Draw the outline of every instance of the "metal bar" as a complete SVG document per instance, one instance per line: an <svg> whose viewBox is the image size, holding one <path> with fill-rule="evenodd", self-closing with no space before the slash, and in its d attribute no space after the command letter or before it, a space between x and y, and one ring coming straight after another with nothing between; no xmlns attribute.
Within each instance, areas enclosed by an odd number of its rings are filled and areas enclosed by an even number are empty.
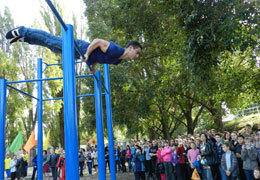
<svg viewBox="0 0 260 180"><path fill-rule="evenodd" d="M78 95L77 98L86 97L95 96L95 94L90 94L86 95Z"/></svg>
<svg viewBox="0 0 260 180"><path fill-rule="evenodd" d="M42 81L38 81L37 84L37 88L38 96L37 94L38 99L37 106L37 111L38 129L37 146L38 150L37 157L37 180L43 180L43 143L43 134L42 129L43 131L42 124L43 124L42 117L43 113L42 112L43 107L42 106ZM40 58L38 59L37 70L37 77L38 79L42 79L42 59Z"/></svg>
<svg viewBox="0 0 260 180"><path fill-rule="evenodd" d="M44 81L57 80L61 80L64 78L62 77L58 77L54 78L50 78L38 79L28 80L14 81L10 81L6 83L8 84L15 84L20 83L31 82ZM83 75L75 76L78 78L89 77L93 77L93 75L89 74L91 75Z"/></svg>
<svg viewBox="0 0 260 180"><path fill-rule="evenodd" d="M80 78L89 77L93 77L93 75L91 74L87 75L80 75L76 76L76 78Z"/></svg>
<svg viewBox="0 0 260 180"><path fill-rule="evenodd" d="M104 141L103 125L102 106L101 86L101 80L100 82L101 77L100 75L100 71L96 71L95 74L97 78L98 79L94 79L95 95L95 102L96 120L97 139L98 159L98 175L99 179L104 180L106 180L106 175L105 160ZM112 156L114 155L109 155Z"/></svg>
<svg viewBox="0 0 260 180"><path fill-rule="evenodd" d="M64 79L63 83L64 95L64 111L65 139L66 161L66 179L72 180L79 180L79 169L78 148L77 117L76 94L76 84L74 60L74 52L73 29L73 25L66 25L68 29L67 28L67 32L63 27L62 32L62 42L63 71L63 75Z"/></svg>
<svg viewBox="0 0 260 180"><path fill-rule="evenodd" d="M48 66L53 66L58 65L62 65L64 63L58 63L50 64L44 63ZM82 63L84 61L75 61L75 63Z"/></svg>
<svg viewBox="0 0 260 180"><path fill-rule="evenodd" d="M56 100L60 100L65 99L63 97L60 97L56 98L44 99L41 101L49 101Z"/></svg>
<svg viewBox="0 0 260 180"><path fill-rule="evenodd" d="M14 87L10 85L7 85L7 87L9 87L25 95L35 99L37 100L39 99L29 94Z"/></svg>
<svg viewBox="0 0 260 180"><path fill-rule="evenodd" d="M68 29L68 28L65 24L60 15L50 0L46 0L47 3L53 12L54 14L57 18L60 23L66 32Z"/></svg>
<svg viewBox="0 0 260 180"><path fill-rule="evenodd" d="M108 91L108 92L105 93L106 101L106 106L107 122L108 138L109 154L114 154L114 144L113 129L112 112L111 103L111 99L110 86L109 71L108 64L104 64L104 74L105 86ZM115 156L109 156L110 170L110 176L111 180L116 180L116 171L115 166L116 168L115 161Z"/></svg>
<svg viewBox="0 0 260 180"><path fill-rule="evenodd" d="M0 79L0 133L1 131L0 136L0 179L4 179L5 161L5 131L6 115L6 80L4 79Z"/></svg>
<svg viewBox="0 0 260 180"><path fill-rule="evenodd" d="M27 82L31 82L44 81L56 80L59 80L64 79L62 77L58 77L56 78L52 78L38 79L28 80L14 81L10 81L6 83L8 84L23 83Z"/></svg>

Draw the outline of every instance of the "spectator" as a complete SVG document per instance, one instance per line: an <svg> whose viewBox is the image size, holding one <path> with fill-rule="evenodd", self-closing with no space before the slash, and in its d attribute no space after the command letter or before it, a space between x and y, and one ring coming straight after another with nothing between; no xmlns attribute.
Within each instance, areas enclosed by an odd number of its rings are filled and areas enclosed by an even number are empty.
<svg viewBox="0 0 260 180"><path fill-rule="evenodd" d="M164 165L163 162L164 164L163 158L161 154L162 150L163 150L163 146L161 145L159 145L156 155L157 157L157 167L156 171L158 171L155 173L160 174L160 176L159 180L166 180L165 171Z"/></svg>
<svg viewBox="0 0 260 180"><path fill-rule="evenodd" d="M127 145L126 157L127 159L129 171L130 173L132 170L132 156L131 149L129 145Z"/></svg>
<svg viewBox="0 0 260 180"><path fill-rule="evenodd" d="M96 174L98 171L98 156L97 149L96 146L93 150L92 155L93 153L93 166L95 169Z"/></svg>
<svg viewBox="0 0 260 180"><path fill-rule="evenodd" d="M52 154L50 154L48 162L49 162L49 165L51 169L53 180L57 180L57 168L56 166L59 158L57 154L55 153L54 149L51 149L50 152Z"/></svg>
<svg viewBox="0 0 260 180"><path fill-rule="evenodd" d="M254 170L254 177L256 180L260 180L260 167L256 167Z"/></svg>
<svg viewBox="0 0 260 180"><path fill-rule="evenodd" d="M161 152L161 155L163 159L163 162L165 170L166 180L173 180L175 179L173 171L173 166L171 161L172 153L172 147L170 147L168 142L167 141L164 143L164 147Z"/></svg>
<svg viewBox="0 0 260 180"><path fill-rule="evenodd" d="M230 142L231 140L231 136L230 132L226 131L224 133L223 140L224 138L224 142Z"/></svg>
<svg viewBox="0 0 260 180"><path fill-rule="evenodd" d="M254 147L257 149L258 155L258 166L260 166L260 130L257 130L255 137Z"/></svg>
<svg viewBox="0 0 260 180"><path fill-rule="evenodd" d="M43 152L43 174L44 180L50 179L49 178L49 174L48 176L49 171L48 158L47 152L45 149Z"/></svg>
<svg viewBox="0 0 260 180"><path fill-rule="evenodd" d="M27 176L28 168L28 154L26 150L23 150L24 158L23 158L27 163L26 167L26 171L24 172L26 172L25 176Z"/></svg>
<svg viewBox="0 0 260 180"><path fill-rule="evenodd" d="M181 140L179 140L179 144L176 152L178 156L178 163L176 167L176 172L177 180L184 180L186 175L185 172L185 160L184 155L183 155L185 151L184 150L183 141Z"/></svg>
<svg viewBox="0 0 260 180"><path fill-rule="evenodd" d="M11 178L11 180L15 180L16 178L16 170L17 156L15 155L13 155L13 158L10 163Z"/></svg>
<svg viewBox="0 0 260 180"><path fill-rule="evenodd" d="M151 176L151 158L149 154L149 150L150 148L147 143L146 145L145 143L144 148L145 162L145 167L147 175L147 177L149 177ZM146 178L148 179L150 178Z"/></svg>
<svg viewBox="0 0 260 180"><path fill-rule="evenodd" d="M80 177L83 177L83 171L85 159L83 152L83 151L81 148L79 151L79 161L80 173Z"/></svg>
<svg viewBox="0 0 260 180"><path fill-rule="evenodd" d="M193 142L191 142L191 148L192 149L188 150L187 158L188 156L188 161L190 166L188 167L192 169L191 173L191 175L194 169L193 163L197 160L197 158L200 153L199 154L199 149L197 149L195 143Z"/></svg>
<svg viewBox="0 0 260 180"><path fill-rule="evenodd" d="M145 167L144 163L145 159L144 154L142 152L141 148L137 148L139 149L136 149L136 153L133 158L134 165L133 169L135 177L135 180L145 180Z"/></svg>
<svg viewBox="0 0 260 180"><path fill-rule="evenodd" d="M119 159L121 164L121 168L122 172L126 172L125 160L126 158L126 150L122 147L124 146L121 146L121 150L120 157Z"/></svg>
<svg viewBox="0 0 260 180"><path fill-rule="evenodd" d="M16 164L17 172L16 170L17 174L17 179L20 180L20 178L23 180L24 178L25 176L26 178L26 167L28 164L26 160L24 158L24 154L21 154L19 159L18 159Z"/></svg>
<svg viewBox="0 0 260 180"><path fill-rule="evenodd" d="M225 171L226 179L229 180L236 180L239 172L238 169L238 164L236 156L231 150L230 152L230 145L227 141L226 143L222 144L223 151L225 152L222 156L221 162L221 166L224 171Z"/></svg>
<svg viewBox="0 0 260 180"><path fill-rule="evenodd" d="M252 180L253 178L253 174L254 168L258 166L257 159L257 151L252 145L251 147L252 139L248 137L246 138L245 139L245 143L242 147L242 150L241 157L243 161L243 167L245 175L247 180Z"/></svg>
<svg viewBox="0 0 260 180"><path fill-rule="evenodd" d="M89 175L90 177L92 174L92 163L93 155L91 149L89 149L86 153L87 167L88 167Z"/></svg>
<svg viewBox="0 0 260 180"><path fill-rule="evenodd" d="M35 177L37 170L37 156L36 154L33 158L32 163L33 161L33 171L31 180L34 180L35 178Z"/></svg>
<svg viewBox="0 0 260 180"><path fill-rule="evenodd" d="M204 179L206 175L209 180L211 175L213 179L213 180L217 180L219 178L218 175L219 169L218 171L217 158L218 160L217 153L217 148L215 144L210 140L208 140L207 135L204 133L201 134L201 139L202 143L200 151L201 156L206 163L204 165L203 173L203 177Z"/></svg>
<svg viewBox="0 0 260 180"><path fill-rule="evenodd" d="M116 172L120 172L121 171L120 160L120 149L116 144L115 149L115 160L116 168Z"/></svg>
<svg viewBox="0 0 260 180"><path fill-rule="evenodd" d="M161 179L160 174L161 173L157 173L157 156L156 154L158 149L158 145L156 141L155 140L151 143L153 144L151 148L149 150L149 154L151 158L151 166L152 164L151 168L152 166L151 171L151 178L152 176L154 180L154 176L156 176L156 178L160 180Z"/></svg>
<svg viewBox="0 0 260 180"><path fill-rule="evenodd" d="M108 166L110 172L109 158L109 150L107 145L105 148L105 160L106 168Z"/></svg>
<svg viewBox="0 0 260 180"><path fill-rule="evenodd" d="M226 180L227 179L226 176L225 172L222 167L221 164L222 155L224 152L222 148L222 143L223 145L222 139L220 134L216 134L215 136L217 149L217 153L218 157L217 155L218 159L217 161L218 163L218 167L220 174L222 180Z"/></svg>
<svg viewBox="0 0 260 180"><path fill-rule="evenodd" d="M10 168L11 158L9 154L7 154L5 160L5 169L7 177L8 178L10 178L11 177L11 173Z"/></svg>
<svg viewBox="0 0 260 180"><path fill-rule="evenodd" d="M245 180L246 179L243 168L243 160L241 159L241 155L242 147L244 144L244 136L240 135L239 135L237 139L238 139L238 144L235 149L234 152L236 155L238 162L239 173L239 177L237 177L241 180Z"/></svg>
<svg viewBox="0 0 260 180"><path fill-rule="evenodd" d="M66 179L66 175L65 171L66 173L65 169L66 165L65 158L65 154L66 153L62 152L61 151L60 156L57 163L56 168L59 168L58 173L59 180L64 180Z"/></svg>
<svg viewBox="0 0 260 180"><path fill-rule="evenodd" d="M252 138L252 126L249 124L248 123L245 127L245 132L244 137L247 138L247 137Z"/></svg>

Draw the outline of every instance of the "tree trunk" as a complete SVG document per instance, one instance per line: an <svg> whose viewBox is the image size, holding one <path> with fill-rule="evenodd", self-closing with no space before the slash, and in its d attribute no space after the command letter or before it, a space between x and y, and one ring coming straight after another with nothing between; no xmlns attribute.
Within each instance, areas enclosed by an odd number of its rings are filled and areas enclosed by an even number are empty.
<svg viewBox="0 0 260 180"><path fill-rule="evenodd" d="M171 136L170 138L170 133L169 130L170 132L168 125L168 121L164 120L166 119L161 119L162 126L163 138L169 140L170 140Z"/></svg>

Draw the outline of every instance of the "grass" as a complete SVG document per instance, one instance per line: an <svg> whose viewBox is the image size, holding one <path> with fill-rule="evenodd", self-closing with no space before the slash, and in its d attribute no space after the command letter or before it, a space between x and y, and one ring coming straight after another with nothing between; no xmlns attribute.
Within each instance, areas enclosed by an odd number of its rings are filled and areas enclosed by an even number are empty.
<svg viewBox="0 0 260 180"><path fill-rule="evenodd" d="M253 130L258 129L256 128L260 128L259 125L260 127L260 114L254 114L246 116L236 118L230 121L224 122L223 121L225 129L225 130L232 131L238 131L240 132L244 128L246 124L250 124L253 128Z"/></svg>

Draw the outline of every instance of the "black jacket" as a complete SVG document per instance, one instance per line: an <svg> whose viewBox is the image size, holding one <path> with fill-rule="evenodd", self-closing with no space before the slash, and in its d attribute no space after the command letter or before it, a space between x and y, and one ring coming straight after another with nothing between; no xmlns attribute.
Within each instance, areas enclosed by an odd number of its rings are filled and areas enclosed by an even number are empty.
<svg viewBox="0 0 260 180"><path fill-rule="evenodd" d="M218 161L217 148L216 144L209 140L206 144L206 146L205 150L201 155L201 156L206 158L208 166L209 165L214 165L218 164Z"/></svg>
<svg viewBox="0 0 260 180"><path fill-rule="evenodd" d="M54 153L50 155L49 160L49 166L53 168L54 167L56 167L59 157L57 154Z"/></svg>

